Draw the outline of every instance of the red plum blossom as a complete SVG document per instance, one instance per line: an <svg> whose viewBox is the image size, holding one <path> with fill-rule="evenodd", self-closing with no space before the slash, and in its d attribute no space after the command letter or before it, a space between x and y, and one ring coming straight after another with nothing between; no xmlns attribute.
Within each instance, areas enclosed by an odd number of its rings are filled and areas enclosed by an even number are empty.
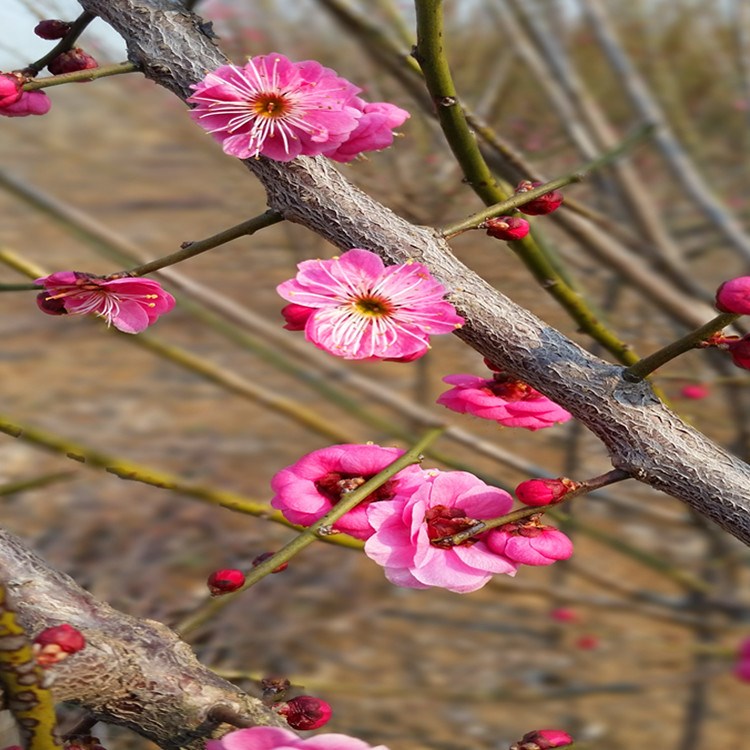
<svg viewBox="0 0 750 750"><path fill-rule="evenodd" d="M209 740L206 744L206 750L367 750L387 750L386 746L381 745L374 747L356 738L341 734L326 733L303 739L288 730L274 727L260 726L255 726L249 728L236 730L225 735L219 740Z"/></svg>
<svg viewBox="0 0 750 750"><path fill-rule="evenodd" d="M159 283L153 280L135 277L98 277L85 273L64 270L36 280L36 284L42 285L46 291L39 294L37 298L38 307L48 314L97 315L122 332L134 334L142 331L174 307L175 301L172 295L163 290Z"/></svg>
<svg viewBox="0 0 750 750"><path fill-rule="evenodd" d="M457 374L444 377L443 381L455 387L439 396L436 402L458 413L468 413L483 419L493 420L504 426L513 427L521 427L532 431L548 427L572 419L570 413L522 381L514 379L504 373L496 372L490 380L469 374Z"/></svg>
<svg viewBox="0 0 750 750"><path fill-rule="evenodd" d="M307 731L319 728L329 721L333 712L331 706L327 702L313 696L303 695L292 699L280 705L276 709L279 714L285 717L289 726L295 729Z"/></svg>
<svg viewBox="0 0 750 750"><path fill-rule="evenodd" d="M529 233L530 229L529 222L520 217L514 216L502 216L486 220L481 226L487 229L487 234L494 238L507 241L521 239Z"/></svg>
<svg viewBox="0 0 750 750"><path fill-rule="evenodd" d="M563 202L563 195L558 191L554 190L533 199L518 207L519 212L529 215L546 215L558 209ZM536 181L523 180L518 185L515 192L516 195L524 193L540 187L543 183Z"/></svg>
<svg viewBox="0 0 750 750"><path fill-rule="evenodd" d="M271 486L275 494L270 504L281 512L290 522L305 526L313 524L329 512L345 493L356 489L402 455L404 451L396 448L367 445L346 444L327 447L311 452L292 465L278 472L272 479ZM417 466L410 466L400 471L334 524L335 529L360 539L367 539L374 532L367 515L367 507L372 504L389 506L398 499L407 499L425 480L425 472Z"/></svg>
<svg viewBox="0 0 750 750"><path fill-rule="evenodd" d="M551 729L542 729L540 730L534 730L525 734L519 742L515 743L511 746L510 750L548 750L555 748L567 746L573 744L573 739L568 733L561 730Z"/></svg>
<svg viewBox="0 0 750 750"><path fill-rule="evenodd" d="M11 74L0 74L0 109L13 104L21 98L23 92L22 87L22 79L15 75Z"/></svg>
<svg viewBox="0 0 750 750"><path fill-rule="evenodd" d="M516 497L523 503L530 506L544 506L561 502L567 493L576 488L577 484L571 480L563 477L558 479L552 479L540 478L527 480L519 484L515 490Z"/></svg>
<svg viewBox="0 0 750 750"><path fill-rule="evenodd" d="M43 115L47 113L51 106L51 102L48 96L42 91L22 91L19 98L7 104L0 104L0 116L13 117L23 117L33 115Z"/></svg>
<svg viewBox="0 0 750 750"><path fill-rule="evenodd" d="M367 250L354 248L333 259L304 261L298 265L299 272L295 278L284 282L276 288L280 296L296 306L284 308L288 328L299 329L304 323L305 338L319 348L345 359L411 361L424 355L429 348L429 336L452 332L464 322L451 303L444 300L445 288L432 277L425 266L415 262L386 267L378 255ZM301 308L309 308L307 319Z"/></svg>
<svg viewBox="0 0 750 750"><path fill-rule="evenodd" d="M573 545L569 538L562 532L552 527L542 525L538 520L532 519L528 521L507 524L489 531L485 540L487 547L498 555L503 555L516 563L533 566L546 566L560 560L568 559L573 554Z"/></svg>
<svg viewBox="0 0 750 750"><path fill-rule="evenodd" d="M477 521L503 515L511 509L512 501L510 495L501 489L489 486L470 473L457 471L445 472L427 472L432 480L424 482L408 499L393 504L373 503L368 509L368 519L375 532L365 543L365 554L385 568L386 578L397 586L421 589L440 587L458 593L472 592L484 586L494 574L515 575L516 565L503 555L494 553L482 539L472 538L456 546L440 540L472 527Z"/></svg>
<svg viewBox="0 0 750 750"><path fill-rule="evenodd" d="M75 72L82 70L93 69L98 67L98 63L94 58L79 47L75 47L55 57L47 66L48 70L54 75L58 75Z"/></svg>

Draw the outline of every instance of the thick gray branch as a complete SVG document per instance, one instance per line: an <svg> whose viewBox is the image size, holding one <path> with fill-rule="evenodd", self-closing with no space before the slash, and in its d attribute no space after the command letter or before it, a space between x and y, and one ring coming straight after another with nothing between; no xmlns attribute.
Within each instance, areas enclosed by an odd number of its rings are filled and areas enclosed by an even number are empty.
<svg viewBox="0 0 750 750"><path fill-rule="evenodd" d="M85 708L100 720L129 727L165 748L196 747L203 748L205 740L217 729L217 723L208 720L208 713L216 705L226 706L254 723L285 726L284 722L260 703L200 664L190 648L167 627L157 622L128 616L95 599L67 576L51 569L41 558L29 551L19 539L0 528L0 582L5 584L20 622L31 636L52 625L69 623L84 633L88 645L83 650L53 668L55 679L52 688L56 701L71 701Z"/></svg>
<svg viewBox="0 0 750 750"><path fill-rule="evenodd" d="M431 230L408 223L348 183L326 159L300 158L286 165L261 159L246 162L267 190L269 204L291 220L303 224L341 248L363 247L377 252L390 262L402 262L411 258L423 261L452 292L451 298L467 322L458 335L478 351L497 362L567 408L601 438L611 454L613 465L631 473L635 478L682 500L744 541L750 544L750 467L711 442L661 404L647 384L629 384L620 377L621 369L598 359L493 289L454 257L446 243ZM168 0L78 0L84 8L102 17L125 38L131 60L141 65L149 77L184 98L193 82L227 60L201 28L197 19Z"/></svg>

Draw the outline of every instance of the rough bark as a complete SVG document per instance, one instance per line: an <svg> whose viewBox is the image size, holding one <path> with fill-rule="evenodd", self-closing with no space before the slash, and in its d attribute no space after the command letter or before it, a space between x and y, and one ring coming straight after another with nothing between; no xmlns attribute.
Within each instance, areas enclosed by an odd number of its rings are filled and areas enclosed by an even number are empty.
<svg viewBox="0 0 750 750"><path fill-rule="evenodd" d="M32 636L51 624L70 623L84 634L87 644L83 650L54 667L52 689L56 701L70 701L83 707L99 720L129 727L165 748L191 747L202 748L206 738L215 733L220 724L208 718L209 711L218 706L226 707L253 723L285 726L285 722L256 699L249 696L199 663L189 646L167 627L155 621L138 619L122 613L99 601L79 587L71 578L51 568L16 537L0 529L0 582L6 584L13 608L26 632Z"/></svg>

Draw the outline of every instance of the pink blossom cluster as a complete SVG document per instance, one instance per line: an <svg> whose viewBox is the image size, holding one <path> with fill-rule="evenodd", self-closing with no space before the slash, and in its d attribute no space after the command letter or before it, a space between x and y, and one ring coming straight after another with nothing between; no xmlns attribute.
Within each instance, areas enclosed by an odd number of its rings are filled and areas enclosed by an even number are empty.
<svg viewBox="0 0 750 750"><path fill-rule="evenodd" d="M468 413L483 419L492 420L503 426L518 427L534 431L568 421L572 415L563 408L534 389L529 385L502 372L496 370L490 379L468 374L457 374L444 377L443 381L454 386L439 397L436 402L458 413Z"/></svg>
<svg viewBox="0 0 750 750"><path fill-rule="evenodd" d="M358 96L360 89L316 61L293 62L279 53L252 57L245 66L225 65L207 74L203 80L193 86L194 92L187 101L195 105L190 114L191 118L220 142L225 153L244 159L261 156L280 161L289 161L301 155L311 156L322 155L341 162L349 162L362 152L382 149L393 143L393 131L410 116L407 112L391 104L383 102L369 103Z"/></svg>
<svg viewBox="0 0 750 750"><path fill-rule="evenodd" d="M537 517L470 534L479 522L507 515L513 503L511 496L503 490L489 485L468 472L429 470L409 466L394 476L334 524L334 528L366 541L365 554L384 568L386 576L395 585L410 588L440 587L459 593L474 591L484 586L494 574L514 575L519 564L538 566L569 558L572 553L572 543L561 531L541 524ZM278 473L272 481L272 505L294 524L311 525L325 516L347 493L361 486L402 454L401 450L373 445L337 445L314 451ZM450 538L468 531L468 537L457 542Z"/></svg>
<svg viewBox="0 0 750 750"><path fill-rule="evenodd" d="M299 263L297 277L284 282L277 287L278 294L290 303L281 311L287 322L286 329L304 331L306 339L319 348L342 358L356 360L388 360L406 362L419 358L429 350L429 336L453 331L463 323L452 304L444 300L446 289L432 277L425 266L416 262L385 266L378 254L362 249L354 248L331 260L310 260Z"/></svg>

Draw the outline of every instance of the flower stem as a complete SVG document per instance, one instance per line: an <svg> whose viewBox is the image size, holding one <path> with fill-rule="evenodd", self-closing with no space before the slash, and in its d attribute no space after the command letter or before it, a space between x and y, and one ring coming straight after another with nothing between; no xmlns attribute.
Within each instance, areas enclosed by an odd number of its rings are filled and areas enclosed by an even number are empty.
<svg viewBox="0 0 750 750"><path fill-rule="evenodd" d="M443 238L449 239L471 229L477 229L485 220L504 214L533 199L570 184L582 181L592 172L614 161L652 133L653 129L652 125L646 125L639 128L609 151L583 165L573 172L550 181L534 189L513 196L472 215L466 219L443 228L439 233Z"/></svg>
<svg viewBox="0 0 750 750"><path fill-rule="evenodd" d="M54 59L61 54L70 50L74 45L76 41L85 29L96 17L96 15L85 10L73 23L67 34L55 45L51 51L38 60L32 63L23 70L24 74L34 77Z"/></svg>
<svg viewBox="0 0 750 750"><path fill-rule="evenodd" d="M36 284L28 283L17 283L15 284L11 283L5 284L0 282L0 292L26 291L30 291L34 290L38 291L42 288Z"/></svg>
<svg viewBox="0 0 750 750"><path fill-rule="evenodd" d="M303 531L272 556L248 572L244 586L235 592L216 598L207 600L181 622L175 629L182 636L194 630L207 621L231 601L233 597L244 591L271 573L280 565L287 562L317 539L330 537L332 525L397 473L408 466L422 461L422 452L443 433L444 427L430 429L414 446L395 461L354 491L344 494L339 502L323 517Z"/></svg>
<svg viewBox="0 0 750 750"><path fill-rule="evenodd" d="M740 317L740 315L729 313L721 313L707 323L661 349L635 363L622 371L622 377L629 382L637 382L641 381L658 368L680 355L696 347L703 341L732 323Z"/></svg>
<svg viewBox="0 0 750 750"><path fill-rule="evenodd" d="M614 469L606 473L578 483L577 487L564 495L562 501L553 506L527 506L517 509L497 518L484 520L456 534L432 541L453 546L458 545L478 534L503 525L525 519L535 515L541 515L553 508L576 497L629 478L631 474L619 469Z"/></svg>
<svg viewBox="0 0 750 750"><path fill-rule="evenodd" d="M110 76L133 72L139 70L138 66L130 62L124 62L72 72L29 81L22 87L24 91L31 91L65 84L73 82L87 81Z"/></svg>
<svg viewBox="0 0 750 750"><path fill-rule="evenodd" d="M261 229L283 221L283 215L274 210L267 210L266 212L200 241L183 243L179 251L147 263L136 266L124 273L129 276L142 276L193 257L243 236L250 235Z"/></svg>

